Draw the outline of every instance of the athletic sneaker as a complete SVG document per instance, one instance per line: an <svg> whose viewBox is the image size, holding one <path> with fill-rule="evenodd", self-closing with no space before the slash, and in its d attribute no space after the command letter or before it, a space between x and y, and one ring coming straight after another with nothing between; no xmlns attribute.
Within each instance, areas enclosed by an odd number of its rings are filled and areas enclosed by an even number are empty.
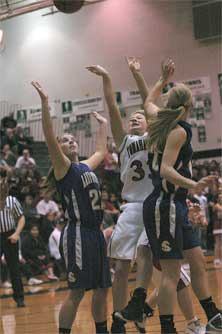
<svg viewBox="0 0 222 334"><path fill-rule="evenodd" d="M141 322L136 321L134 322L135 326L137 329L139 333L145 334L146 332L146 316L147 315L143 314L143 321Z"/></svg>
<svg viewBox="0 0 222 334"><path fill-rule="evenodd" d="M117 317L116 318L116 313L115 311L112 315L113 323L112 321L111 329L111 333L114 334L125 334L126 332L125 325L125 321L122 320Z"/></svg>
<svg viewBox="0 0 222 334"><path fill-rule="evenodd" d="M208 321L206 328L206 334L215 334L220 333L222 334L222 313L220 312L213 317L213 318Z"/></svg>
<svg viewBox="0 0 222 334"><path fill-rule="evenodd" d="M30 278L28 281L28 285L31 285L29 286L34 285L38 285L43 283L43 281L35 278Z"/></svg>
<svg viewBox="0 0 222 334"><path fill-rule="evenodd" d="M144 321L140 322L135 321L134 323L138 331L143 334L146 333L146 318L152 317L154 314L154 310L148 305L149 304L145 302L144 306L143 315L143 320Z"/></svg>
<svg viewBox="0 0 222 334"><path fill-rule="evenodd" d="M186 328L185 333L186 334L205 334L206 328L205 326L201 324L199 319L198 319L196 320L195 320L189 323Z"/></svg>
<svg viewBox="0 0 222 334"><path fill-rule="evenodd" d="M144 322L143 321L143 315L144 305L146 297L146 293L144 289L142 288L139 288L135 289L131 298L128 304L122 311L118 312L116 312L116 316L120 319L124 321Z"/></svg>

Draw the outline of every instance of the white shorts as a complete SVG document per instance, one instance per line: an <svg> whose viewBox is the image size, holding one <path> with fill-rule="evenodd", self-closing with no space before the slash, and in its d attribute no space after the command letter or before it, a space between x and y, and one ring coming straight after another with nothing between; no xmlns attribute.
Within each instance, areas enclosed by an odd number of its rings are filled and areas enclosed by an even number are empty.
<svg viewBox="0 0 222 334"><path fill-rule="evenodd" d="M150 247L149 241L146 233L145 228L144 229L139 238L138 242L137 247L142 246L146 246Z"/></svg>
<svg viewBox="0 0 222 334"><path fill-rule="evenodd" d="M141 235L144 230L143 217L143 203L128 203L121 206L122 213L120 215L111 237L108 246L108 256L115 259L130 260L135 259L138 241Z"/></svg>

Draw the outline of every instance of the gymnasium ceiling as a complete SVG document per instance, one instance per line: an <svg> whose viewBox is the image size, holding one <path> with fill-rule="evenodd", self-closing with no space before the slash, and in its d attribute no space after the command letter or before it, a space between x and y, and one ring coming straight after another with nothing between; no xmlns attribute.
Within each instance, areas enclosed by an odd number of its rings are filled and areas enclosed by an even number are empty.
<svg viewBox="0 0 222 334"><path fill-rule="evenodd" d="M49 7L49 14L57 13L57 9L53 6L53 0L0 0L0 21L6 20L16 16L25 14L34 11L38 10ZM107 1L105 0L85 0L85 4L83 5L90 5L98 2Z"/></svg>

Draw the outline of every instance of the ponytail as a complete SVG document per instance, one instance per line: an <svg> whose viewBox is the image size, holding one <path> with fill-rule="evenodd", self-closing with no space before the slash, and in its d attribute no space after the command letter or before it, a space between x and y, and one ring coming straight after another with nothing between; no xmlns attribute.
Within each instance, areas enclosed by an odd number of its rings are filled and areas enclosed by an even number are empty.
<svg viewBox="0 0 222 334"><path fill-rule="evenodd" d="M54 170L52 166L49 170L46 178L42 183L40 187L40 191L41 195L50 194L52 196L56 194L57 196L56 185L56 180L54 174Z"/></svg>
<svg viewBox="0 0 222 334"><path fill-rule="evenodd" d="M153 151L154 150L160 153L163 153L167 139L168 136L171 131L177 126L178 122L182 118L186 111L186 110L184 106L180 106L176 108L167 108L159 110L157 117L150 120L149 125L148 149Z"/></svg>

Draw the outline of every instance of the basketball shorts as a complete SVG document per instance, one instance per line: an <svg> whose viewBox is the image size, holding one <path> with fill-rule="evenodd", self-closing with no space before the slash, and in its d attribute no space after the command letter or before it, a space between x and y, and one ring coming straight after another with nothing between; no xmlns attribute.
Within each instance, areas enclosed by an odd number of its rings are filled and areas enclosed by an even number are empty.
<svg viewBox="0 0 222 334"><path fill-rule="evenodd" d="M60 251L66 265L67 273L68 285L70 289L76 289L78 288L86 290L101 288L107 288L111 286L111 280L109 266L109 260L107 256L107 247L102 230L94 230L83 227L78 224L74 224L70 222L65 227L62 233L60 241Z"/></svg>
<svg viewBox="0 0 222 334"><path fill-rule="evenodd" d="M135 260L136 252L138 241L144 229L143 218L143 203L128 203L121 206L122 213L120 215L111 237L108 246L108 256L112 258L126 260Z"/></svg>
<svg viewBox="0 0 222 334"><path fill-rule="evenodd" d="M200 242L197 233L188 219L188 209L185 201L174 200L173 194L164 199L164 194L157 195L153 193L144 201L143 212L144 223L154 258L159 259L183 259L183 250L188 250L200 246Z"/></svg>

